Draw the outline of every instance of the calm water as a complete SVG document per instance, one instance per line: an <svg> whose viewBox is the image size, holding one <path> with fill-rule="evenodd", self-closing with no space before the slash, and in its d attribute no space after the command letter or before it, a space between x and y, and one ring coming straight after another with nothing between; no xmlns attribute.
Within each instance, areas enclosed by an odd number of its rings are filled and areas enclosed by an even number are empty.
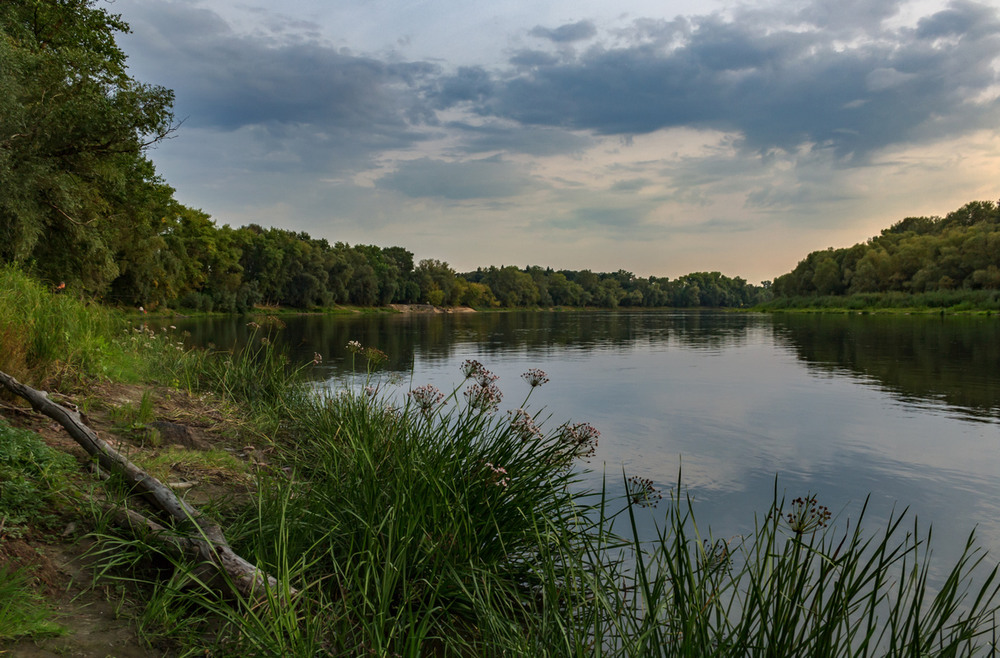
<svg viewBox="0 0 1000 658"><path fill-rule="evenodd" d="M399 374L398 391L429 382L447 391L460 382L459 363L474 357L499 375L508 406L518 406L528 388L518 375L531 366L546 370L552 381L531 396L532 409L545 408L553 426L567 420L591 422L602 431L601 442L586 483L599 488L603 476L620 491L624 473L650 478L666 491L674 486L682 469L684 486L695 499L698 522L722 536L738 535L753 528L754 513L765 512L775 485L790 498L810 492L843 517L853 517L867 494L871 494L872 523L907 505L922 523L933 523L935 555L952 557L973 526L995 560L1000 548L1000 320L989 318L839 316L777 316L704 312L538 313L445 315L304 316L289 319L281 334L297 359L306 362L318 351L325 359L314 376L337 387L350 375L350 356L344 348L349 339L380 348L391 356L386 371ZM176 324L198 343L225 346L246 338L246 326L235 320L202 320Z"/></svg>

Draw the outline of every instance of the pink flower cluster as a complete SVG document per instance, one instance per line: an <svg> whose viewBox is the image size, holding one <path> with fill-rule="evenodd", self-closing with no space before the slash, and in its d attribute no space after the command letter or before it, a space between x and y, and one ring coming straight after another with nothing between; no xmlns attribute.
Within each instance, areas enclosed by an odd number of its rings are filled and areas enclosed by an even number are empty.
<svg viewBox="0 0 1000 658"><path fill-rule="evenodd" d="M787 524L796 535L810 534L822 528L826 528L832 515L827 506L817 505L817 497L813 496L799 497L792 501L791 510L786 516Z"/></svg>
<svg viewBox="0 0 1000 658"><path fill-rule="evenodd" d="M662 494L654 485L653 481L648 478L642 478L638 476L633 476L628 478L627 483L627 494L632 504L642 507L651 507L655 508L662 498Z"/></svg>
<svg viewBox="0 0 1000 658"><path fill-rule="evenodd" d="M484 367L479 361L466 359L459 368L467 379L472 378L476 380L481 387L488 387L494 384L500 377Z"/></svg>
<svg viewBox="0 0 1000 658"><path fill-rule="evenodd" d="M600 432L594 427L588 423L565 424L560 438L565 447L567 457L572 458L590 458L595 454Z"/></svg>
<svg viewBox="0 0 1000 658"><path fill-rule="evenodd" d="M522 441L528 441L534 439L542 438L542 431L535 424L533 419L530 414L523 409L518 409L507 412L511 429Z"/></svg>
<svg viewBox="0 0 1000 658"><path fill-rule="evenodd" d="M495 485L505 488L509 485L510 478L506 470L502 467L495 467L491 462L486 462L486 466L492 471L490 478Z"/></svg>
<svg viewBox="0 0 1000 658"><path fill-rule="evenodd" d="M484 369L483 365L478 360L466 359L460 366L461 371L466 378L473 378L479 371Z"/></svg>
<svg viewBox="0 0 1000 658"><path fill-rule="evenodd" d="M531 368L520 376L533 388L540 386L550 381L546 373L540 369L536 368Z"/></svg>
<svg viewBox="0 0 1000 658"><path fill-rule="evenodd" d="M500 377L487 369L478 361L467 359L460 365L460 370L467 379L471 378L476 380L476 383L470 385L463 393L471 407L491 413L496 411L502 398L502 393L495 383Z"/></svg>
<svg viewBox="0 0 1000 658"><path fill-rule="evenodd" d="M444 394L438 389L432 385L427 384L410 390L408 395L412 401L416 404L422 413L428 414L437 406L446 403Z"/></svg>
<svg viewBox="0 0 1000 658"><path fill-rule="evenodd" d="M501 391L496 385L491 383L485 386L478 383L473 383L463 393L471 407L476 408L489 413L495 412L498 408L503 396Z"/></svg>

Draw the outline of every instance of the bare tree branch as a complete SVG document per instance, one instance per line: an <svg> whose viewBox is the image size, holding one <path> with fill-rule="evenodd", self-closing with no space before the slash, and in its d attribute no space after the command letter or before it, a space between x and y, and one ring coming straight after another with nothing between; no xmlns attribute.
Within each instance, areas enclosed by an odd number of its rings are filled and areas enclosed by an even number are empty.
<svg viewBox="0 0 1000 658"><path fill-rule="evenodd" d="M82 421L80 414L52 401L46 392L37 390L23 384L4 372L0 372L0 385L28 401L34 409L59 422L76 442L95 458L104 470L122 475L135 490L146 497L157 509L166 514L182 528L189 527L191 532L185 535L171 531L137 513L124 510L120 511L120 521L144 526L173 547L211 563L229 575L235 588L240 594L252 598L262 596L266 587L277 589L277 581L237 554L228 544L220 527L203 516L166 486L142 470L114 449Z"/></svg>

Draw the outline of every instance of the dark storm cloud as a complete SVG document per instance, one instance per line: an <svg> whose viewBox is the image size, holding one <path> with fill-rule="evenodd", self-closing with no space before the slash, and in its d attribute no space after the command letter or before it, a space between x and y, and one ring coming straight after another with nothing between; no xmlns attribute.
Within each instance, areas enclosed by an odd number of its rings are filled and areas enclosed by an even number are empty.
<svg viewBox="0 0 1000 658"><path fill-rule="evenodd" d="M177 114L191 127L228 131L254 126L282 141L297 131L309 130L316 144L335 141L343 147L343 157L363 156L368 150L409 146L422 137L411 129L414 122L433 123L433 115L414 89L437 71L435 66L420 62L387 62L335 49L315 39L315 25L276 20L269 32L250 35L237 34L215 13L180 2L136 3L127 16L136 34L122 39L143 39L143 47L131 49L134 53L129 62L140 78L175 89Z"/></svg>
<svg viewBox="0 0 1000 658"><path fill-rule="evenodd" d="M597 32L593 22L582 20L575 23L566 24L553 29L546 28L542 26L537 26L528 32L533 36L549 40L558 43L569 43L588 39L596 35Z"/></svg>
<svg viewBox="0 0 1000 658"><path fill-rule="evenodd" d="M481 100L490 96L495 91L495 84L491 74L481 67L460 67L455 74L444 78L441 82L438 97L445 106L461 102Z"/></svg>
<svg viewBox="0 0 1000 658"><path fill-rule="evenodd" d="M727 20L718 15L661 22L647 20L636 23L633 42L624 47L591 49L580 56L547 63L533 55L536 65L496 80L492 94L478 105L478 111L532 125L591 130L599 134L640 134L677 126L694 126L740 132L751 150L765 151L775 147L792 150L805 143L834 148L838 156L862 158L880 147L933 137L946 137L994 125L999 115L997 102L970 102L999 81L992 63L1000 54L1000 25L996 9L972 2L953 2L946 9L922 19L914 30L879 28L881 20L895 12L895 2L857 0L844 10L877 19L863 27L844 17L824 14L819 2L798 14L783 17L792 27L775 27L776 15L744 11ZM826 22L836 22L836 29L825 30ZM478 89L487 90L490 86L480 79Z"/></svg>

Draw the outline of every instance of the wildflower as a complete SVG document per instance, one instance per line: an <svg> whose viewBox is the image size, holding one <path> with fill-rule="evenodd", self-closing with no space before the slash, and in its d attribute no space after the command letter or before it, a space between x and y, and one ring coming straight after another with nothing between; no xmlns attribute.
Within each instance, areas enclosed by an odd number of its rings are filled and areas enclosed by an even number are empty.
<svg viewBox="0 0 1000 658"><path fill-rule="evenodd" d="M522 441L526 441L536 438L541 438L542 432L535 424L532 417L523 409L517 409L507 412L509 419L510 427L514 434L522 439Z"/></svg>
<svg viewBox="0 0 1000 658"><path fill-rule="evenodd" d="M490 476L490 481L497 486L505 488L509 485L510 478L504 467L495 467L491 462L486 462L485 464L492 472Z"/></svg>
<svg viewBox="0 0 1000 658"><path fill-rule="evenodd" d="M494 386L494 382L499 379L499 376L495 374L483 367L481 367L474 377L481 387L487 387Z"/></svg>
<svg viewBox="0 0 1000 658"><path fill-rule="evenodd" d="M351 352L356 354L362 350L362 345L357 340L352 340L347 343L347 350Z"/></svg>
<svg viewBox="0 0 1000 658"><path fill-rule="evenodd" d="M364 349L364 354L370 366L376 366L389 359L388 356L385 352L373 347L369 347Z"/></svg>
<svg viewBox="0 0 1000 658"><path fill-rule="evenodd" d="M415 388L407 393L411 399L418 407L423 414L428 415L438 404L446 404L445 397L441 391L432 385L429 384Z"/></svg>
<svg viewBox="0 0 1000 658"><path fill-rule="evenodd" d="M563 428L560 439L564 447L564 454L568 459L581 458L589 458L595 454L600 432L594 427L587 423L567 424Z"/></svg>
<svg viewBox="0 0 1000 658"><path fill-rule="evenodd" d="M641 478L637 476L633 476L627 479L626 491L631 504L643 507L651 507L655 508L662 498L662 495L649 478Z"/></svg>
<svg viewBox="0 0 1000 658"><path fill-rule="evenodd" d="M178 328L174 325L169 325L169 329L174 330L175 330Z"/></svg>
<svg viewBox="0 0 1000 658"><path fill-rule="evenodd" d="M482 365L478 360L467 359L460 365L460 370L466 378L474 377L480 370L484 369Z"/></svg>
<svg viewBox="0 0 1000 658"><path fill-rule="evenodd" d="M531 368L520 376L533 388L540 386L550 381L545 372L537 368Z"/></svg>
<svg viewBox="0 0 1000 658"><path fill-rule="evenodd" d="M502 393L496 385L491 383L485 386L478 383L473 383L463 392L466 398L470 407L479 409L488 413L495 412L498 408L499 404L502 399Z"/></svg>
<svg viewBox="0 0 1000 658"><path fill-rule="evenodd" d="M369 397L373 397L377 394L378 390L377 386L368 385L363 388L364 394Z"/></svg>
<svg viewBox="0 0 1000 658"><path fill-rule="evenodd" d="M315 365L319 365L322 361L322 356L319 352L314 352L314 356L311 362Z"/></svg>
<svg viewBox="0 0 1000 658"><path fill-rule="evenodd" d="M249 322L248 322L246 326L250 328L255 330L260 328L259 324L253 321Z"/></svg>
<svg viewBox="0 0 1000 658"><path fill-rule="evenodd" d="M792 510L784 516L792 532L797 536L814 532L819 529L827 527L828 522L832 515L826 506L818 505L816 496L806 496L805 498L799 497L792 501Z"/></svg>

